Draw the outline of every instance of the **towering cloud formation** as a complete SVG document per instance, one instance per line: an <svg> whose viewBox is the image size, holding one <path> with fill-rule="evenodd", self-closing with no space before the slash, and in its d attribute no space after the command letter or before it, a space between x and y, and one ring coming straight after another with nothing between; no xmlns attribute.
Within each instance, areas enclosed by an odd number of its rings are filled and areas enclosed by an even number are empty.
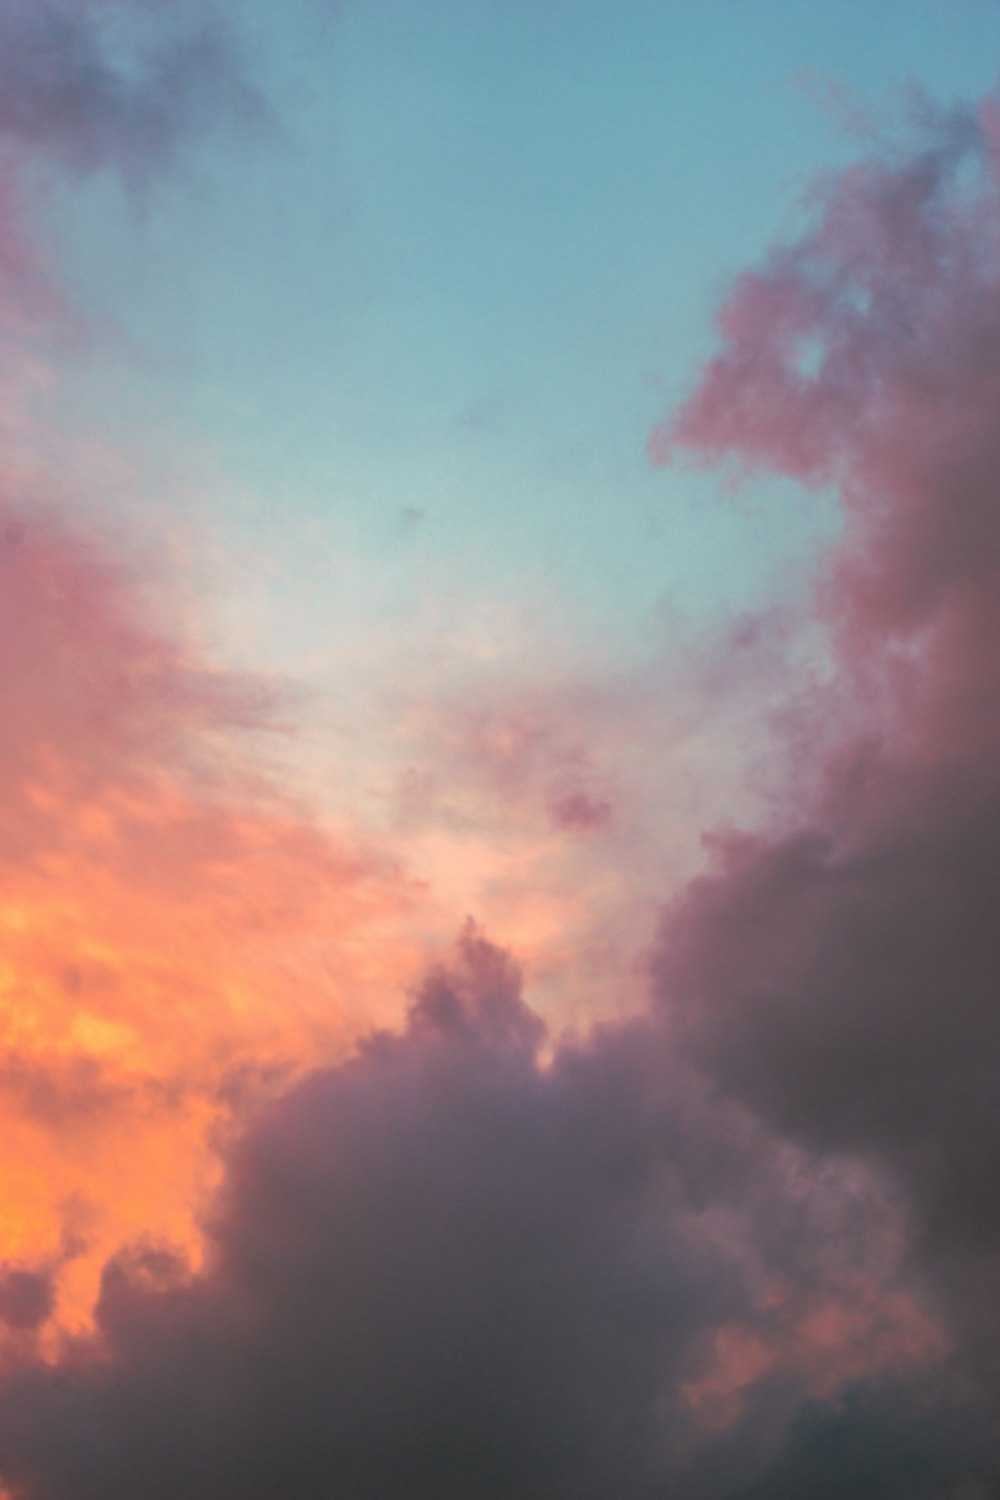
<svg viewBox="0 0 1000 1500"><path fill-rule="evenodd" d="M692 1493L718 1494L730 1468L750 1464L789 1408L789 1390L819 1385L809 1321L859 1298L850 1277L877 1278L886 1224L864 1193L831 1175L810 1194L790 1190L791 1162L735 1114L707 1106L697 1085L666 1066L656 1026L644 1021L559 1050L548 1068L537 1057L544 1030L520 999L517 970L472 929L465 933L456 967L432 972L415 996L404 1035L374 1035L351 1063L312 1076L267 1112L230 1159L226 1185L210 1225L207 1270L188 1284L168 1257L143 1249L107 1266L98 1311L98 1339L66 1347L57 1370L23 1363L3 1385L0 1465L25 1494L49 1497L348 1495L360 1500L649 1496L681 1472ZM886 1304L881 1332L861 1333L853 1358L892 1364L922 1330ZM725 1453L705 1452L705 1435L740 1416L742 1383L769 1375ZM854 1227L852 1257L824 1242L830 1223ZM827 1365L853 1356L834 1333L822 1351Z"/></svg>
<svg viewBox="0 0 1000 1500"><path fill-rule="evenodd" d="M718 1084L779 1131L816 1149L849 1152L885 1168L906 1196L918 1262L948 1288L972 1370L1000 1398L996 1277L1000 1267L1000 1194L998 1190L1000 1023L1000 217L997 102L991 98L979 112L922 113L913 150L876 154L821 189L814 228L739 280L719 317L722 345L685 408L653 440L659 458L679 445L711 462L730 454L747 467L770 467L810 484L836 484L844 500L847 535L826 569L819 599L852 713L821 729L804 751L821 768L812 801L778 810L773 829L723 846L715 873L696 885L669 916L658 966L662 997L689 1052Z"/></svg>

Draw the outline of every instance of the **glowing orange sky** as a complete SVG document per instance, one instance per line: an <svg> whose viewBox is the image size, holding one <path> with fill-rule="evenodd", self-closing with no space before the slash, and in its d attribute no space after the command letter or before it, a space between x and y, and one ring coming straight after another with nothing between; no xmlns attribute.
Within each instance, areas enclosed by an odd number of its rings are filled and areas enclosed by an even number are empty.
<svg viewBox="0 0 1000 1500"><path fill-rule="evenodd" d="M415 891L390 864L321 830L259 779L241 736L265 715L251 687L214 676L182 648L140 627L136 582L56 521L9 517L3 518L0 709L6 730L0 760L5 786L0 832L2 958L0 962L0 1120L6 1148L0 1161L0 1209L4 1259L63 1261L64 1318L85 1317L99 1267L113 1246L143 1233L193 1244L192 1215L213 1171L207 1141L241 1097L342 1048L346 1038L394 1005L418 957L397 926ZM379 927L395 929L392 941L377 941Z"/></svg>

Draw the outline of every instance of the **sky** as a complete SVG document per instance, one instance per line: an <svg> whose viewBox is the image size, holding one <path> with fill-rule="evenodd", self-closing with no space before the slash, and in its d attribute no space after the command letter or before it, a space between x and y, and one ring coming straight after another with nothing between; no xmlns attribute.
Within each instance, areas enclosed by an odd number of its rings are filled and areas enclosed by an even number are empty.
<svg viewBox="0 0 1000 1500"><path fill-rule="evenodd" d="M906 7L792 0L505 0L0 0L0 1498L25 1500L995 1500L1000 1493L1000 1094L1000 21L994 0L910 0Z"/></svg>

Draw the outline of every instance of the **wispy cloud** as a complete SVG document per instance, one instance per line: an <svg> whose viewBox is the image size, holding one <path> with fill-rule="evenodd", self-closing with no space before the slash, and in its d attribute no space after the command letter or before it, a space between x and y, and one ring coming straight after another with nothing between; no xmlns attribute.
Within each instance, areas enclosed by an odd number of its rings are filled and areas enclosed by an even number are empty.
<svg viewBox="0 0 1000 1500"><path fill-rule="evenodd" d="M0 532L0 637L3 641L0 866L4 886L0 1106L10 1147L0 1177L10 1253L47 1254L62 1235L62 1202L84 1192L104 1219L93 1250L147 1227L191 1239L191 1206L209 1132L228 1112L234 1091L335 1049L356 1026L366 982L349 934L402 910L407 888L390 865L349 834L339 841L284 798L256 771L249 736L267 730L272 711L265 688L215 671L185 642L151 621L149 597L134 572L84 531L37 507L6 512ZM74 1317L83 1314L97 1261L67 1272L76 1282Z"/></svg>
<svg viewBox="0 0 1000 1500"><path fill-rule="evenodd" d="M222 14L208 5L183 4L173 9L135 0L106 4L75 0L5 0L0 12L0 139L81 172L112 168L131 191L144 190L153 176L170 165L186 142L227 121L244 128L259 128L267 115L263 101L241 68L234 37Z"/></svg>

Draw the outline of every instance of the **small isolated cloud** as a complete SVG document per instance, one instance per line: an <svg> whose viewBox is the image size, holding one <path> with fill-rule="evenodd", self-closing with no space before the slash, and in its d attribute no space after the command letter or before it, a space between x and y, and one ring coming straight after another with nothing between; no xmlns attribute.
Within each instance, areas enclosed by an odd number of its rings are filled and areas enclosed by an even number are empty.
<svg viewBox="0 0 1000 1500"><path fill-rule="evenodd" d="M246 134L261 132L269 120L265 102L245 73L232 24L206 0L170 7L139 0L2 0L0 7L0 379L6 407L17 410L36 385L51 385L55 377L45 340L50 336L80 338L84 324L61 285L49 247L37 226L39 201L51 187L53 173L79 177L106 169L116 175L133 202L143 200L154 182L211 133L224 126Z"/></svg>
<svg viewBox="0 0 1000 1500"><path fill-rule="evenodd" d="M606 799L593 797L582 790L559 792L550 803L550 811L554 825L558 828L583 831L590 831L601 827L608 822L612 814L611 804Z"/></svg>
<svg viewBox="0 0 1000 1500"><path fill-rule="evenodd" d="M146 187L152 176L171 164L183 143L228 120L243 128L259 128L265 117L264 103L240 67L231 32L221 15L204 5L178 7L176 13L140 2L104 4L83 0L6 0L0 10L0 134L17 150L31 151L82 173L110 166L132 191Z"/></svg>

